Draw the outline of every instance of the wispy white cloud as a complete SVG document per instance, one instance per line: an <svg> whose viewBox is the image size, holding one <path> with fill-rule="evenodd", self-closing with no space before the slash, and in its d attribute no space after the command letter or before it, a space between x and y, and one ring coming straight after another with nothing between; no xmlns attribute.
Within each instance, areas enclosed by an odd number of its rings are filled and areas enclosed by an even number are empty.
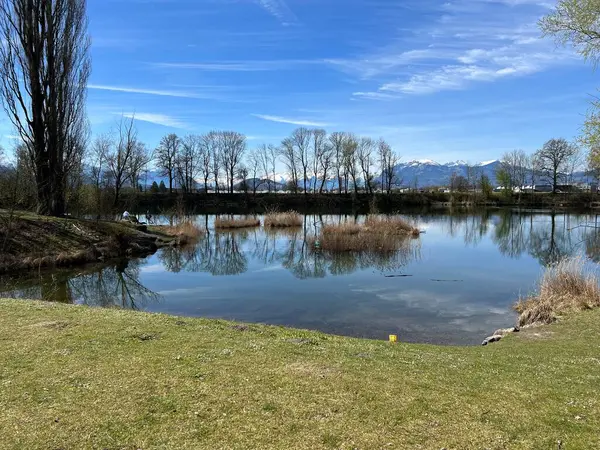
<svg viewBox="0 0 600 450"><path fill-rule="evenodd" d="M279 116L268 115L258 114L252 114L252 116L268 121L280 123L292 124L300 126L308 126L321 127L330 126L331 124L316 121L300 119L292 118L287 118Z"/></svg>
<svg viewBox="0 0 600 450"><path fill-rule="evenodd" d="M270 14L276 18L280 21L282 25L287 26L297 22L298 20L284 0L256 0L259 5L263 8Z"/></svg>
<svg viewBox="0 0 600 450"><path fill-rule="evenodd" d="M548 2L537 0L456 0L445 3L438 11L437 21L414 31L420 40L420 48L413 49L399 48L397 42L373 54L354 59L338 60L327 60L333 66L364 79L372 78L381 82L376 90L355 92L352 97L376 100L392 100L402 95L419 94L430 94L441 91L466 89L474 83L493 82L504 78L525 76L546 70L555 66L570 63L575 60L571 51L556 48L551 41L541 39L536 23L537 18L546 11Z"/></svg>
<svg viewBox="0 0 600 450"><path fill-rule="evenodd" d="M129 93L144 94L148 95L165 96L173 97L192 98L203 98L192 92L188 91L160 90L156 89L150 89L126 87L105 85L88 84L88 89L118 92Z"/></svg>
<svg viewBox="0 0 600 450"><path fill-rule="evenodd" d="M376 100L397 100L400 96L396 94L387 93L383 92L359 92L361 91L352 93L353 97Z"/></svg>
<svg viewBox="0 0 600 450"><path fill-rule="evenodd" d="M122 115L123 117L130 118L141 121L155 124L167 127L184 129L188 127L186 124L177 118L170 116L162 114L146 113L141 113L135 112L137 113L112 113L118 115Z"/></svg>
<svg viewBox="0 0 600 450"><path fill-rule="evenodd" d="M281 70L291 70L300 65L324 64L324 61L317 60L273 60L269 61L259 60L250 60L246 61L221 61L206 63L183 62L179 63L152 63L153 67L170 69L192 69L210 71L247 72Z"/></svg>

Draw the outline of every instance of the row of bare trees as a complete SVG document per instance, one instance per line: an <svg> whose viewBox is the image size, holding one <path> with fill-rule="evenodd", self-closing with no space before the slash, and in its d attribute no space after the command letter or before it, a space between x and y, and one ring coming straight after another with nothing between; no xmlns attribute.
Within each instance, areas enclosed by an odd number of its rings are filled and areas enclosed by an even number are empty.
<svg viewBox="0 0 600 450"><path fill-rule="evenodd" d="M112 187L115 193L114 202L118 202L120 189L127 184L135 188L141 184L142 168L155 167L168 181L168 191L194 192L198 184L206 191L213 185L216 192L223 188L223 179L227 192L233 192L235 179L241 179L241 188L255 191L259 188L270 191L277 191L277 169L281 163L291 178L286 189L296 192L325 192L328 180L334 179L338 192L357 192L359 188L371 193L378 187L389 193L398 182L393 168L399 163L399 157L383 139L378 141L365 137L358 137L350 133L336 132L329 134L323 129L298 128L278 146L263 144L247 152L246 136L232 131L212 131L205 134L180 137L175 134L164 135L155 151L150 152L138 141L133 126L133 120L123 119L112 136L100 136L94 141L91 162L95 187Z"/></svg>
<svg viewBox="0 0 600 450"><path fill-rule="evenodd" d="M502 157L500 167L496 174L497 180L502 187L511 192L516 189L520 190L528 184L533 186L537 183L550 183L553 192L557 191L558 186L562 183L571 184L573 180L573 174L584 166L584 159L578 146L563 139L549 139L538 151L531 155L527 155L523 150L516 150L505 153Z"/></svg>
<svg viewBox="0 0 600 450"><path fill-rule="evenodd" d="M372 193L378 187L389 193L394 185L398 183L394 170L400 159L388 143L382 139L376 141L368 137L358 137L352 133L334 132L328 135L325 130L317 129L298 128L287 138L283 140L279 151L282 161L291 177L291 188L296 191L300 186L304 192L324 192L328 178L335 178L338 192L348 192L350 187L356 193L361 185L367 192ZM273 154L273 148L269 152Z"/></svg>

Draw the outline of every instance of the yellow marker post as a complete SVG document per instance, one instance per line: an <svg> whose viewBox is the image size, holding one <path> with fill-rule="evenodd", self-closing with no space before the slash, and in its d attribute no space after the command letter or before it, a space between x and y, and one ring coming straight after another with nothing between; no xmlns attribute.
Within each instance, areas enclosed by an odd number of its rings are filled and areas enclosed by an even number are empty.
<svg viewBox="0 0 600 450"><path fill-rule="evenodd" d="M395 335L391 334L390 336L389 334L389 342L394 343L398 342L397 341L397 335Z"/></svg>

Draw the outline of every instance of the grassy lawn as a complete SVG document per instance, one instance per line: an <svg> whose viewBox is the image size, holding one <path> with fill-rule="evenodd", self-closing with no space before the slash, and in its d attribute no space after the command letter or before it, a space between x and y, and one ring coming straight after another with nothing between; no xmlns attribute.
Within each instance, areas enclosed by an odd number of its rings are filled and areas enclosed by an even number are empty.
<svg viewBox="0 0 600 450"><path fill-rule="evenodd" d="M401 344L346 338L299 330L123 311L0 299L0 448L33 449L71 449L80 448L125 449L183 448L198 449L354 449L442 449L556 449L560 439L563 449L600 449L600 310L573 315L558 324L527 330L489 346L467 348Z"/></svg>

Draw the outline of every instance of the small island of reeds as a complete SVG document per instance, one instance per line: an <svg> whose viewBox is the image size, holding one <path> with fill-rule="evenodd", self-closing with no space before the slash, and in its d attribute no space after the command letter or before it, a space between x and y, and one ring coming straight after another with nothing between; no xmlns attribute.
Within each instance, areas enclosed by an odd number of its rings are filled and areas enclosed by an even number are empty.
<svg viewBox="0 0 600 450"><path fill-rule="evenodd" d="M366 219L364 223L347 223L336 225L325 225L318 236L312 236L307 239L313 249L331 252L359 252L363 251L392 252L397 251L405 242L409 238L417 238L421 235L419 229L400 217L377 217L371 216Z"/></svg>
<svg viewBox="0 0 600 450"><path fill-rule="evenodd" d="M302 226L303 222L303 217L295 211L289 211L287 212L269 213L265 216L264 223L265 228L277 228L294 227L298 227Z"/></svg>
<svg viewBox="0 0 600 450"><path fill-rule="evenodd" d="M237 217L239 218L230 217L226 218L220 217L215 220L215 229L221 230L246 228L257 227L261 225L260 220L255 217Z"/></svg>

